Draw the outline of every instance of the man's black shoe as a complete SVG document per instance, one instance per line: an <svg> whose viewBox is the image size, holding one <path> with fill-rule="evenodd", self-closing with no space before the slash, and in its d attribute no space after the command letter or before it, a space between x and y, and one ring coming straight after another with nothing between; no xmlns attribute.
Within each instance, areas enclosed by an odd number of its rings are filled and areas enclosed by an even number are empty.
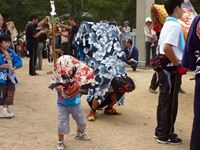
<svg viewBox="0 0 200 150"><path fill-rule="evenodd" d="M163 137L165 138L158 138L157 141L159 144L170 144L175 145L182 144L182 140L181 139L177 137L169 138Z"/></svg>
<svg viewBox="0 0 200 150"><path fill-rule="evenodd" d="M159 138L161 137L157 138L157 142L160 144L168 144L168 140L170 140L166 137Z"/></svg>
<svg viewBox="0 0 200 150"><path fill-rule="evenodd" d="M169 138L168 143L169 144L174 144L174 145L178 144L182 144L182 139L181 139L177 137L171 137L173 138Z"/></svg>
<svg viewBox="0 0 200 150"><path fill-rule="evenodd" d="M179 136L175 133L171 134L169 137L171 138L175 138ZM154 136L155 140L156 139L160 138L157 136L159 135L155 133Z"/></svg>
<svg viewBox="0 0 200 150"><path fill-rule="evenodd" d="M40 75L38 73L34 73L29 75L34 76Z"/></svg>

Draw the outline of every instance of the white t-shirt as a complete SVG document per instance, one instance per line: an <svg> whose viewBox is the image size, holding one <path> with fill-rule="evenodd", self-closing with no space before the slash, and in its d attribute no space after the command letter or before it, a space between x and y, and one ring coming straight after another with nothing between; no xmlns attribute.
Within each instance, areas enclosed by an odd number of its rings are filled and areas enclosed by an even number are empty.
<svg viewBox="0 0 200 150"><path fill-rule="evenodd" d="M122 40L126 40L130 39L131 33L131 28L128 26L124 27L123 26L122 36Z"/></svg>
<svg viewBox="0 0 200 150"><path fill-rule="evenodd" d="M165 54L164 49L163 49L165 44L168 43L166 44L171 44L172 46L173 52L174 50L175 55L180 62L181 62L183 56L183 52L180 49L180 38L181 32L182 30L181 25L176 22L170 21L166 21L164 24L164 25L161 31L159 40L158 45L160 46L160 50L159 48L161 54Z"/></svg>

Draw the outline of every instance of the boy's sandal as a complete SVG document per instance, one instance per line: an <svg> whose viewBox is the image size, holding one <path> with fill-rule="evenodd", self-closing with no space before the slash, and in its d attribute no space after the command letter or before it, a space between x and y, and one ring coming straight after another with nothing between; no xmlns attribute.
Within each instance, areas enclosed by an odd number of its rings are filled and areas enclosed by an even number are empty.
<svg viewBox="0 0 200 150"><path fill-rule="evenodd" d="M95 121L96 119L96 112L92 111L91 110L87 118L89 122L90 121Z"/></svg>
<svg viewBox="0 0 200 150"><path fill-rule="evenodd" d="M104 111L104 114L113 115L121 115L122 114L120 110L113 108L109 109L105 109Z"/></svg>

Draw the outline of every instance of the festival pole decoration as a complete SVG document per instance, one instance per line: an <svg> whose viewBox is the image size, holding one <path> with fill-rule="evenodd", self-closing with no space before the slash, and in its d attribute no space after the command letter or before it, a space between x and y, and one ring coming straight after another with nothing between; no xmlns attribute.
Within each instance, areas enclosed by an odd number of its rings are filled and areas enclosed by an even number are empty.
<svg viewBox="0 0 200 150"><path fill-rule="evenodd" d="M55 5L54 0L50 0L51 8L50 16L51 14L50 22L52 26L52 38L53 36L52 40L53 42L52 45L53 55L54 67L56 63L56 59L55 44L55 35L56 23L56 19L55 14L56 16Z"/></svg>

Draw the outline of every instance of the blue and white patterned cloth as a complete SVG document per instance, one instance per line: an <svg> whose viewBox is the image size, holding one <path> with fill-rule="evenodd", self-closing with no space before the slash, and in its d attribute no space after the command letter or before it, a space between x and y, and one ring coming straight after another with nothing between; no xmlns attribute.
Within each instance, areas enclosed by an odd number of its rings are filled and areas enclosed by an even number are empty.
<svg viewBox="0 0 200 150"><path fill-rule="evenodd" d="M102 101L105 99L105 95L111 90L111 85L110 87L111 82L114 77L118 77L127 76L127 73L125 67L124 62L126 55L121 49L120 43L119 40L119 30L117 26L112 24L104 23L82 22L82 23L76 36L74 41L76 41L76 45L81 62L82 61L86 62L90 67L94 69L95 73L95 83L93 83L89 93L88 97L93 97L97 98Z"/></svg>

